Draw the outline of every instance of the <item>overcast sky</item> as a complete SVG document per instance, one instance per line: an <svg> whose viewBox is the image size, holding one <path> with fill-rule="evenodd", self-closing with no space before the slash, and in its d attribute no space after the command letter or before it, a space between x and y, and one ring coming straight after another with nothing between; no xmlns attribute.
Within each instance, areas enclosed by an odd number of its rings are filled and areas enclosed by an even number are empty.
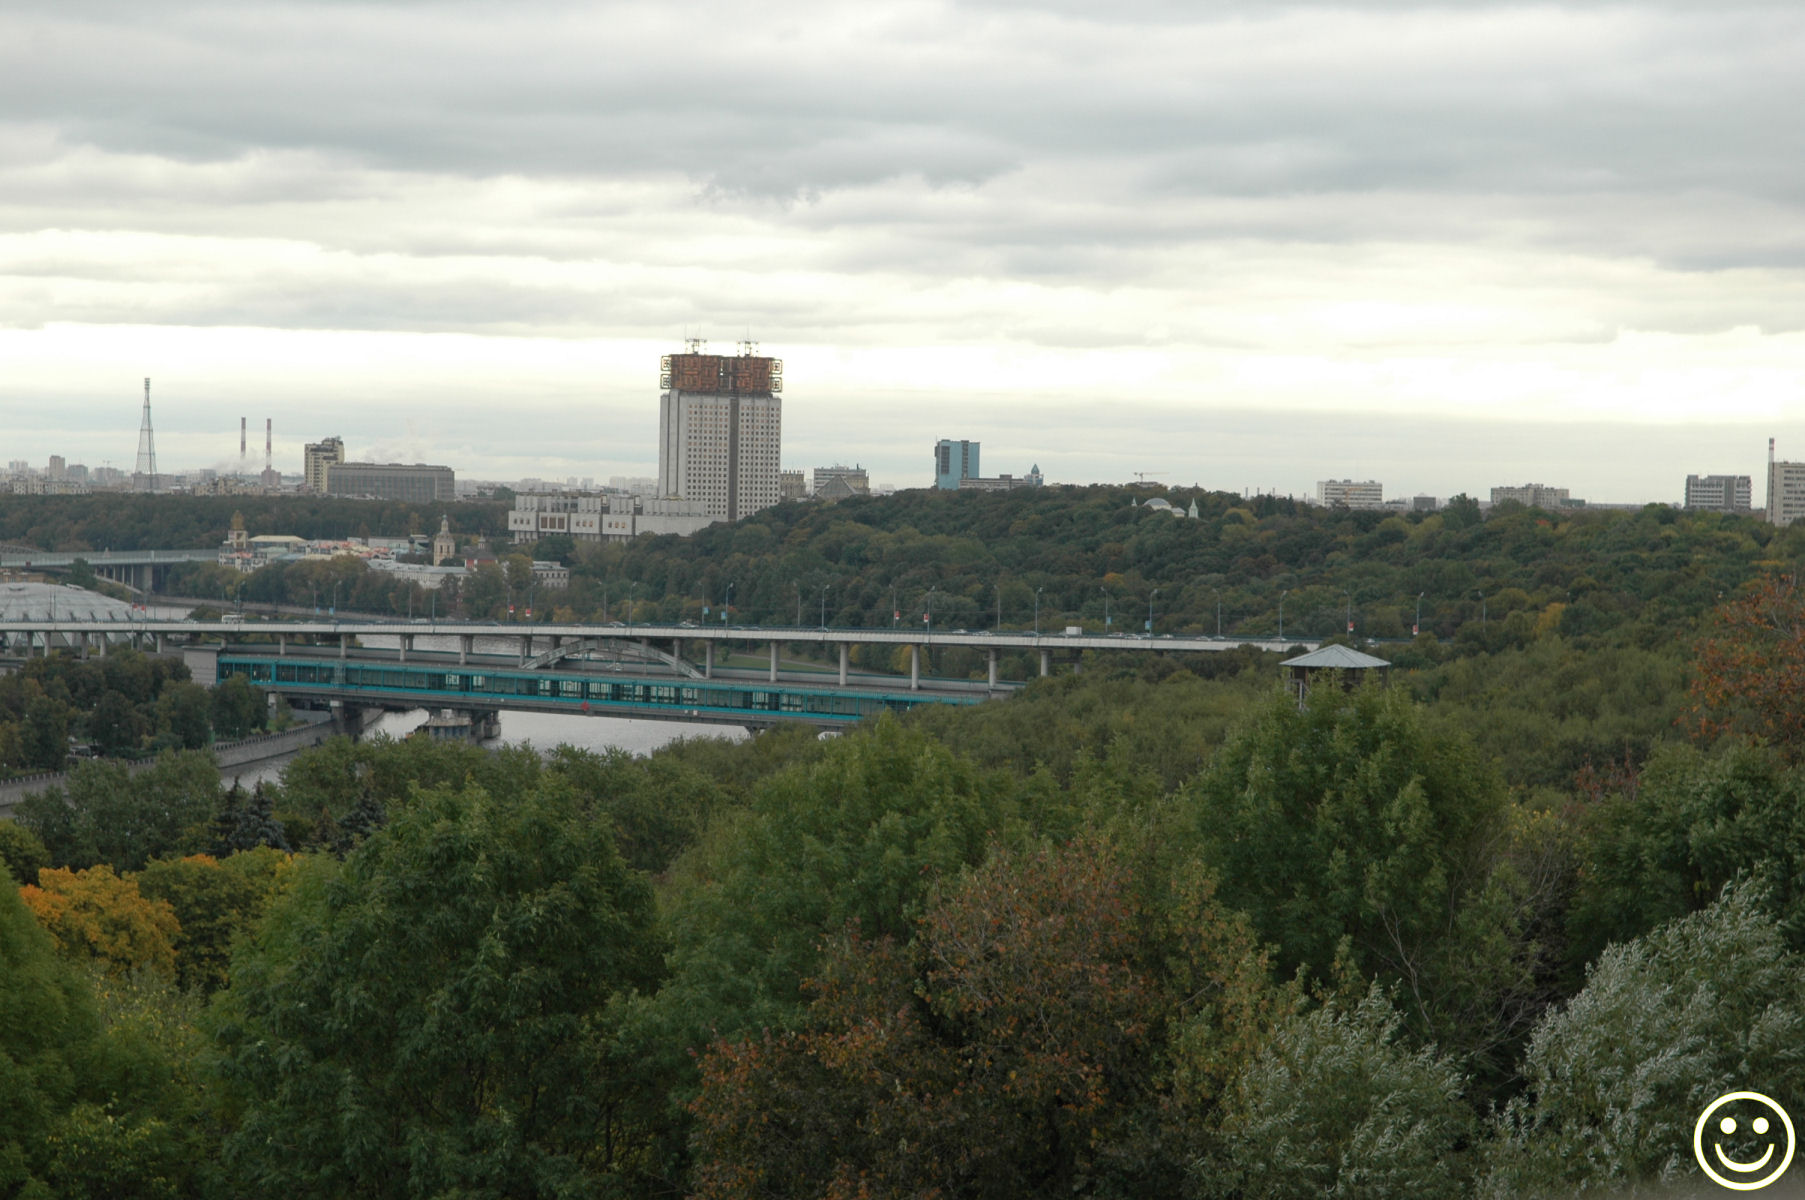
<svg viewBox="0 0 1805 1200"><path fill-rule="evenodd" d="M986 474L1041 466L1051 481L1123 480L1142 470L1171 483L1306 492L1322 477L1380 478L1391 496L1540 480L1597 500L1677 499L1685 473L1761 472L1767 436L1805 457L1805 6L1794 0L1536 4L1366 2L1307 6L1252 0L809 4L97 0L8 0L0 9L0 458L133 465L143 377L150 376L162 469L236 465L238 419L274 423L278 466L298 471L301 442L338 433L354 457L441 461L480 479L654 474L658 357L695 335L726 353L748 335L786 363L785 465L860 461L880 483L923 485L936 437L981 439Z"/></svg>

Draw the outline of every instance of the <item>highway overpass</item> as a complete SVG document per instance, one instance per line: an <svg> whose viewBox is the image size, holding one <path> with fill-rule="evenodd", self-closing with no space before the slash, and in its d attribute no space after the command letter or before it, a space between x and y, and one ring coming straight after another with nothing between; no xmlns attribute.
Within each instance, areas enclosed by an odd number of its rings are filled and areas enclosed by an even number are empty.
<svg viewBox="0 0 1805 1200"><path fill-rule="evenodd" d="M514 623L386 619L340 620L201 621L157 620L105 624L66 620L0 621L0 638L17 652L27 648L45 653L55 646L104 650L105 644L148 644L159 647L172 638L186 642L206 638L240 639L253 634L273 641L279 658L293 646L334 643L345 656L359 639L394 639L399 661L406 662L418 639L452 639L461 664L477 652L476 641L502 639L518 647L517 666L548 665L558 659L630 644L697 665L702 678L712 678L717 645L753 644L767 647L769 680L776 681L780 648L789 644L837 648L840 683L846 683L851 646L909 647L912 689L919 688L921 651L956 646L987 652L990 683L995 686L998 657L1006 649L1038 652L1041 675L1050 674L1054 655L1089 650L1129 653L1220 653L1244 646L1275 651L1318 648L1317 640L1179 635L1146 636L888 628L792 627L680 624Z"/></svg>

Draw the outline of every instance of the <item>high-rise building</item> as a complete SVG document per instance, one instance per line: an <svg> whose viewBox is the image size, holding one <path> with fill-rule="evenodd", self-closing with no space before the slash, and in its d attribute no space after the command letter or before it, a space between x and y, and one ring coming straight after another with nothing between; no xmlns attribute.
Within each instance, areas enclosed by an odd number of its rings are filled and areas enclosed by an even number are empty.
<svg viewBox="0 0 1805 1200"><path fill-rule="evenodd" d="M808 491L804 475L801 470L780 470L779 483L780 498L785 501L806 499Z"/></svg>
<svg viewBox="0 0 1805 1200"><path fill-rule="evenodd" d="M1529 483L1519 486L1501 486L1490 489L1491 504L1496 505L1509 501L1514 501L1527 507L1548 510L1575 506L1570 496L1570 489L1551 487L1537 483Z"/></svg>
<svg viewBox="0 0 1805 1200"><path fill-rule="evenodd" d="M1752 478L1745 475L1688 475L1685 482L1684 507L1689 510L1705 510L1738 513L1750 513L1752 506Z"/></svg>
<svg viewBox="0 0 1805 1200"><path fill-rule="evenodd" d="M959 488L962 480L980 477L980 443L971 441L942 439L934 447L935 471L935 489L952 490Z"/></svg>
<svg viewBox="0 0 1805 1200"><path fill-rule="evenodd" d="M304 448L303 485L305 490L322 494L326 492L326 469L329 465L345 461L344 442L336 436L326 438L317 443L307 443Z"/></svg>
<svg viewBox="0 0 1805 1200"><path fill-rule="evenodd" d="M692 340L686 353L664 356L661 366L659 497L700 502L707 516L733 521L779 502L780 494L782 361L755 355L749 341L738 356L702 354L702 342Z"/></svg>
<svg viewBox="0 0 1805 1200"><path fill-rule="evenodd" d="M1343 506L1353 509L1376 509L1383 506L1383 488L1379 481L1355 481L1351 479L1319 481L1317 485L1317 504L1324 506Z"/></svg>
<svg viewBox="0 0 1805 1200"><path fill-rule="evenodd" d="M53 455L49 457L46 476L53 480L61 480L66 478L68 474L66 460L62 455Z"/></svg>
<svg viewBox="0 0 1805 1200"><path fill-rule="evenodd" d="M1770 437L1769 448L1766 518L1769 523L1782 526L1790 525L1805 516L1805 463L1775 461L1775 441Z"/></svg>

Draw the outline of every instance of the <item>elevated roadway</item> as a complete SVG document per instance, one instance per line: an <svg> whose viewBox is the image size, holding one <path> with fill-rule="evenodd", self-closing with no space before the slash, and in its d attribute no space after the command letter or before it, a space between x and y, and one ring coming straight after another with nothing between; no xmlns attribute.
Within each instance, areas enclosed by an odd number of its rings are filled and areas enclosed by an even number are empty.
<svg viewBox="0 0 1805 1200"><path fill-rule="evenodd" d="M79 559L87 561L99 577L130 585L141 592L153 590L157 580L171 567L188 562L216 562L220 552L216 549L156 549L136 551L60 552L36 551L13 548L0 552L0 569L51 571L67 571Z"/></svg>
<svg viewBox="0 0 1805 1200"><path fill-rule="evenodd" d="M554 623L531 624L455 621L338 618L333 620L147 620L107 624L70 620L0 621L0 640L49 650L56 643L70 648L147 641L160 647L167 639L193 640L215 636L239 640L252 633L274 641L278 658L302 643L335 642L344 657L357 639L394 639L399 661L406 662L418 639L453 639L461 663L476 652L476 640L507 639L519 645L518 666L547 665L558 657L636 643L686 663L685 646L701 646L701 676L714 677L716 646L723 644L761 644L768 649L768 681L777 680L780 647L787 645L831 646L839 651L839 683L846 684L850 646L908 647L911 652L911 689L919 688L921 651L954 646L987 652L990 686L997 685L997 656L1006 649L1038 652L1041 675L1050 673L1054 654L1090 650L1135 653L1218 653L1244 646L1273 651L1318 648L1316 640L1178 635L1146 636L888 628L724 626L694 624Z"/></svg>

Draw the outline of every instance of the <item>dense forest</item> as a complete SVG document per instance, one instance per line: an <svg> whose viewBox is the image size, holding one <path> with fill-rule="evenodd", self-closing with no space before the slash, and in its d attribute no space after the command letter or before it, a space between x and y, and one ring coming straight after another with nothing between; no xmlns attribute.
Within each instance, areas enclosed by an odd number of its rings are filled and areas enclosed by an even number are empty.
<svg viewBox="0 0 1805 1200"><path fill-rule="evenodd" d="M289 534L308 539L399 537L436 531L441 515L448 515L460 530L483 536L505 536L508 503L496 500L421 505L315 496L160 496L125 493L100 493L82 496L0 497L0 546L75 553L151 549L205 548L219 545L225 538L234 514L242 514L249 535Z"/></svg>
<svg viewBox="0 0 1805 1200"><path fill-rule="evenodd" d="M1428 576L1480 579L1469 618L1451 587L1436 632L1380 649L1398 664L1387 687L1318 685L1301 705L1280 687L1273 653L1096 657L1001 702L888 717L827 741L794 727L735 743L690 739L649 756L338 740L294 758L275 785L224 788L209 755L166 743L149 771L90 761L1 825L0 1072L15 1115L0 1132L0 1197L295 1195L409 1197L1553 1197L1640 1194L1693 1180L1692 1124L1712 1098L1745 1087L1805 1103L1805 596L1790 581L1795 535L1743 521L1672 512L1386 517L1200 497L1205 519L1179 521L1102 488L1043 496L909 497L761 513L758 548L732 549L746 526L576 554L584 589L639 584L632 602L688 613L732 573L736 622L755 618L758 589L826 583L803 568L836 545L837 623L890 619L888 588L970 589L1040 587L1044 614L1102 624L1091 591L1160 588L1157 629L1214 627L1214 588L1307 622L1313 593L1337 626L1352 591L1362 621L1414 598ZM85 721L74 661L52 657L28 681ZM137 745L156 747L158 697L144 695ZM1747 1161L1762 1149L1747 1123L1721 1145ZM1051 512L1063 531L1008 532Z"/></svg>

